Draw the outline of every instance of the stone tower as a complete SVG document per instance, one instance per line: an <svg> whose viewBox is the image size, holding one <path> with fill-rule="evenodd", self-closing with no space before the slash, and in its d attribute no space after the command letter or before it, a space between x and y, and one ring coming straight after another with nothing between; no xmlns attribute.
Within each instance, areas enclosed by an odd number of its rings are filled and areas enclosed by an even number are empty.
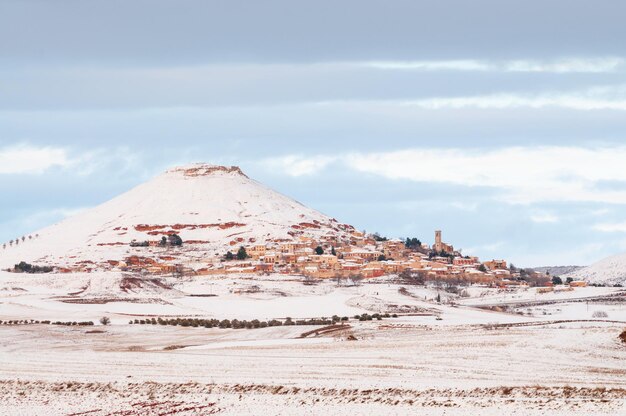
<svg viewBox="0 0 626 416"><path fill-rule="evenodd" d="M441 252L443 248L442 241L442 231L440 230L436 230L435 233L435 241L434 250L438 252Z"/></svg>

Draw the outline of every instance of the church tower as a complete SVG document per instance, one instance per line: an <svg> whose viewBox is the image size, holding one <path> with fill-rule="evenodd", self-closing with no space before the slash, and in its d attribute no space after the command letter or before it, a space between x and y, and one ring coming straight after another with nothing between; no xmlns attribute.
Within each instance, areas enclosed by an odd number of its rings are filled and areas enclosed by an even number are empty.
<svg viewBox="0 0 626 416"><path fill-rule="evenodd" d="M440 230L436 230L435 233L435 241L434 250L438 252L441 252L443 248L442 243L442 231Z"/></svg>

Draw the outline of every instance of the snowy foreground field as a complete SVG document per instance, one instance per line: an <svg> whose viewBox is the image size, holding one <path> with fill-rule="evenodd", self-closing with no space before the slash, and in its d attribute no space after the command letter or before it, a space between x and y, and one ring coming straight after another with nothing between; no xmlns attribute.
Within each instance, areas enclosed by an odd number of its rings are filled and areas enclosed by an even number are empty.
<svg viewBox="0 0 626 416"><path fill-rule="evenodd" d="M539 294L533 289L506 292L480 287L468 287L462 296L427 287L381 281L354 286L329 281L307 286L297 277L268 276L260 280L247 277L176 279L129 278L118 274L50 275L21 275L4 273L0 275L0 320L94 321L97 325L85 327L44 324L0 324L0 415L113 415L298 414L543 415L626 415L626 347L617 337L626 327L626 303L623 288L580 288L570 292ZM335 315L351 317L343 327L307 334L324 326L282 326L253 329L235 329L129 324L134 319L179 317L258 320L319 318ZM395 313L399 316L369 321L354 320L354 314ZM104 327L97 322L104 315L113 323Z"/></svg>

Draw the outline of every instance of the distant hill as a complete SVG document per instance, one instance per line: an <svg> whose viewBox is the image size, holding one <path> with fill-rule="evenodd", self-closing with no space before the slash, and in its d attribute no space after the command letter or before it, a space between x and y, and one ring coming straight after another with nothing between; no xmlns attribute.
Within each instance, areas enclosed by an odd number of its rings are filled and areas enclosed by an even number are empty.
<svg viewBox="0 0 626 416"><path fill-rule="evenodd" d="M626 254L620 254L603 259L587 267L578 269L566 275L571 278L585 280L593 284L600 284L610 286L619 285L626 286Z"/></svg>
<svg viewBox="0 0 626 416"><path fill-rule="evenodd" d="M583 266L544 266L542 267L532 267L531 269L537 272L544 273L548 273L553 276L560 276L567 275L585 267Z"/></svg>

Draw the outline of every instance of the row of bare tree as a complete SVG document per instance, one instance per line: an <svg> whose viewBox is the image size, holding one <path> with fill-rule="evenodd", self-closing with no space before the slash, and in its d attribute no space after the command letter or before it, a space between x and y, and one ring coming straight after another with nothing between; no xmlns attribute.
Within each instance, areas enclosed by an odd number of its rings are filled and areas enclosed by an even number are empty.
<svg viewBox="0 0 626 416"><path fill-rule="evenodd" d="M20 238L16 238L15 240L11 240L7 243L4 243L2 247L4 249L6 249L8 244L9 247L11 247L15 244L16 246L20 244L20 239L22 243L26 241L28 238L28 240L32 240L34 238L38 238L40 234L36 234L33 236L33 235L23 236Z"/></svg>

